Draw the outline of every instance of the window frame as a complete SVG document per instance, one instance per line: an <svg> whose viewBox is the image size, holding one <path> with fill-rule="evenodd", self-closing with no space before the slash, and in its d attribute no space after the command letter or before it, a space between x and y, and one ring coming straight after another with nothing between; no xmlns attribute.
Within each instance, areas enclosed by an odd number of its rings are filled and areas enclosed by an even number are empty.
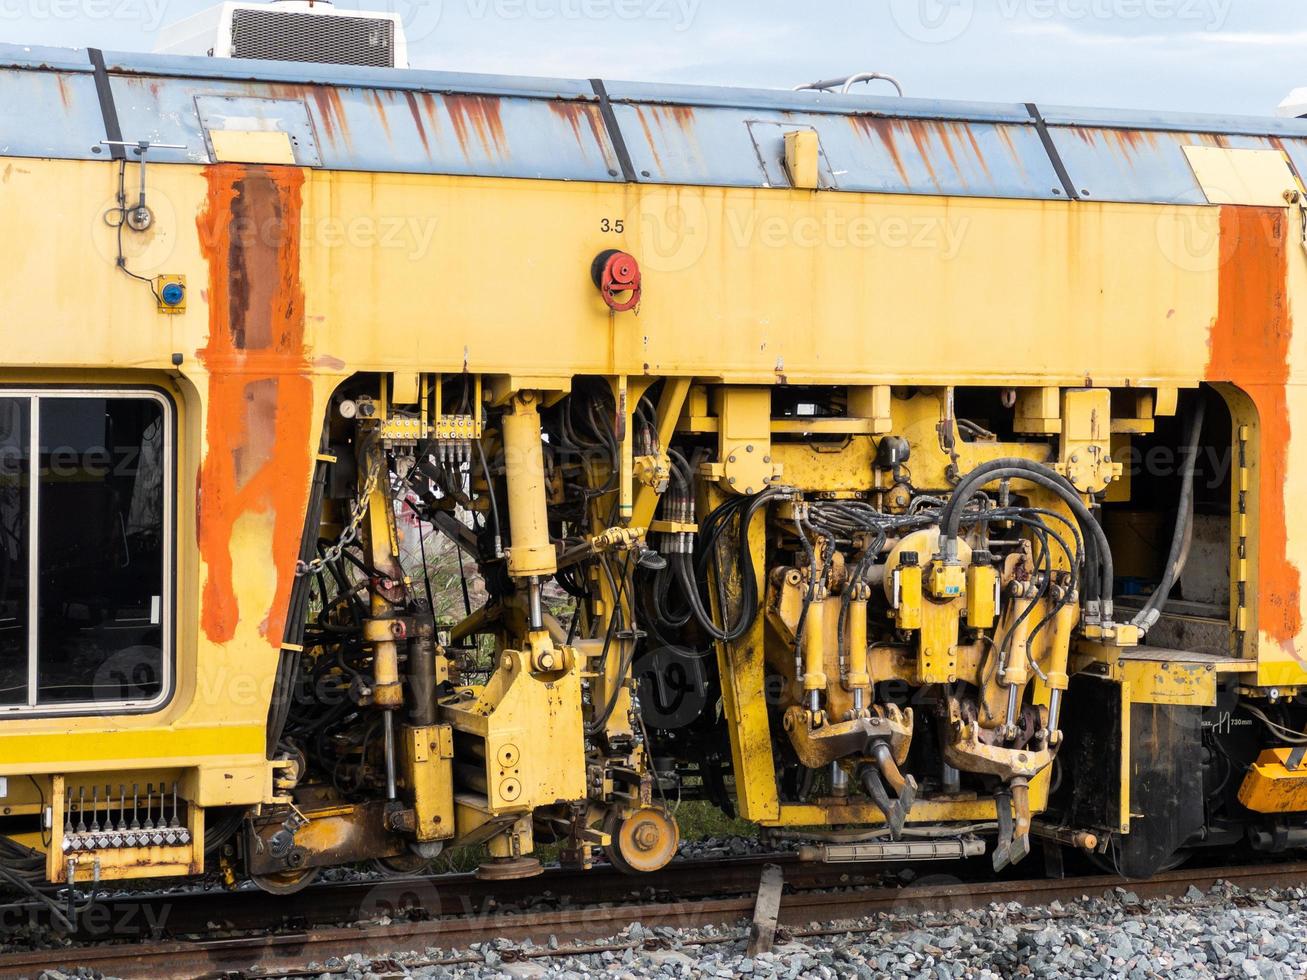
<svg viewBox="0 0 1307 980"><path fill-rule="evenodd" d="M155 386L127 385L25 385L21 386L0 386L0 398L27 398L29 405L29 484L28 583L39 583L40 567L39 527L41 498L40 485L40 404L43 399L65 399L83 397L110 399L147 399L160 406L163 429L162 452L163 469L162 566L162 589L160 619L162 677L159 694L148 700L89 701L39 704L40 610L39 588L28 588L27 697L24 704L0 705L0 722L11 717L110 716L153 713L169 705L175 692L176 626L176 541L177 419L174 400L164 389Z"/></svg>

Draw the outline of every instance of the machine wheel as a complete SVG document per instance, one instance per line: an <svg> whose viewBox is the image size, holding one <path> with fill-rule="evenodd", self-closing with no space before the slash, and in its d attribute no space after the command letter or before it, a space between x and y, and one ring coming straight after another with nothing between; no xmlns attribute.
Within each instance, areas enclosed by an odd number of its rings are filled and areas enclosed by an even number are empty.
<svg viewBox="0 0 1307 980"><path fill-rule="evenodd" d="M529 856L521 856L513 858L489 858L477 868L476 877L482 880L513 880L537 876L543 873L543 866L537 858Z"/></svg>
<svg viewBox="0 0 1307 980"><path fill-rule="evenodd" d="M1176 870L1186 863L1193 855L1193 849L1181 848L1160 864L1152 874L1161 874ZM1106 856L1095 851L1091 851L1086 854L1090 862L1107 874L1117 875L1129 879L1128 875L1123 875L1110 856Z"/></svg>
<svg viewBox="0 0 1307 980"><path fill-rule="evenodd" d="M314 882L322 871L321 867L313 867L305 869L289 870L266 875L252 875L251 879L262 891L276 895L288 895L296 893Z"/></svg>
<svg viewBox="0 0 1307 980"><path fill-rule="evenodd" d="M613 838L605 850L609 862L621 872L634 875L657 871L666 866L676 854L680 840L678 823L670 813L659 807L643 807L623 819L617 810L610 811L605 821L604 830Z"/></svg>
<svg viewBox="0 0 1307 980"><path fill-rule="evenodd" d="M418 874L426 870L432 859L411 852L407 852L399 855L372 859L370 863L374 870L384 875L392 877L404 877Z"/></svg>

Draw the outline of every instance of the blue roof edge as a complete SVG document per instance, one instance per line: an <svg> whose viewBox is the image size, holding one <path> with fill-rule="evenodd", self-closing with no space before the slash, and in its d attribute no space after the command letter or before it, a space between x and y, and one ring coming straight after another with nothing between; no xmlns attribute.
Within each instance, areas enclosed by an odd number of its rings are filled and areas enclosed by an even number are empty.
<svg viewBox="0 0 1307 980"><path fill-rule="evenodd" d="M435 92L452 92L482 95L592 101L597 98L589 80L449 72L420 69L373 68L310 63L221 59L133 52L104 51L106 69L112 73ZM906 98L853 94L604 80L611 101L644 104L658 104L931 119L1028 125L1033 122L1025 104ZM1300 137L1307 136L1307 119L1041 105L1037 107L1048 126L1060 126ZM38 71L91 72L87 49L0 43L0 68Z"/></svg>

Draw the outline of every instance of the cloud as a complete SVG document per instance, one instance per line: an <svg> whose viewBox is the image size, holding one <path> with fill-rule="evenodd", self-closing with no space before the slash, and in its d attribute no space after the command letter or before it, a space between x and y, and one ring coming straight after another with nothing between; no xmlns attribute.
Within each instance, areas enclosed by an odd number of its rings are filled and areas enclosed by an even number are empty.
<svg viewBox="0 0 1307 980"><path fill-rule="evenodd" d="M1211 44L1262 47L1277 47L1291 49L1300 54L1307 41L1307 30L1277 33L1233 32L1222 32L1195 34L1192 39L1204 43Z"/></svg>

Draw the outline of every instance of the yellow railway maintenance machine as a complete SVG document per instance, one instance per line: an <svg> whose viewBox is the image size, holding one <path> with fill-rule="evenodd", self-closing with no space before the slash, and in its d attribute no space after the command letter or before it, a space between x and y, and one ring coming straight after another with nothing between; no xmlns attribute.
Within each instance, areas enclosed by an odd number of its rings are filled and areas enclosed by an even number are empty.
<svg viewBox="0 0 1307 980"><path fill-rule="evenodd" d="M1297 304L1307 293L1307 122L948 103L825 93L726 90L6 47L0 48L0 303L0 875L11 887L186 875L221 867L277 892L300 888L327 866L370 861L418 868L447 846L483 845L482 875L531 875L546 841L567 861L656 870L677 851L676 800L706 798L765 829L821 843L828 860L991 855L996 868L1024 858L1034 838L1081 847L1124 875L1147 875L1204 846L1287 849L1307 844L1307 654L1299 557L1307 540L1307 416Z"/></svg>

